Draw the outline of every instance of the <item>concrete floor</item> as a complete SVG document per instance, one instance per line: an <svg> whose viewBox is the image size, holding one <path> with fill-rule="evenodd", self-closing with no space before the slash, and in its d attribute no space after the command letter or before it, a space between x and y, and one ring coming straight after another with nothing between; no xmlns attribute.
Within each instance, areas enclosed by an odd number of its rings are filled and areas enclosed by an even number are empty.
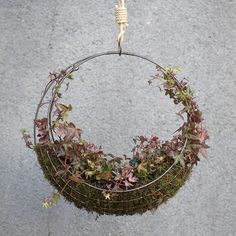
<svg viewBox="0 0 236 236"><path fill-rule="evenodd" d="M116 50L116 26L114 20L114 1L96 0L81 1L77 0L57 1L15 0L0 0L0 125L1 135L0 144L1 148L0 169L0 236L72 236L85 235L104 236L108 235L183 236L232 236L236 235L236 113L236 42L236 0L213 1L193 0L155 0L143 1L139 0L127 1L129 12L129 27L125 36L124 50L147 55L162 65L179 65L182 69L181 75L189 80L205 116L205 124L210 133L208 160L202 159L188 182L176 196L153 213L126 217L102 216L96 219L96 214L89 214L61 200L57 207L46 210L41 207L42 199L52 193L52 188L44 178L34 153L24 147L19 130L24 127L32 131L32 120L43 88L47 81L49 71L59 70L89 54L109 50ZM178 126L180 121L174 114L175 108L166 97L147 85L147 81L151 75L155 74L155 68L141 60L124 57L112 56L86 64L81 70L66 96L66 101L74 105L75 111L72 117L84 131L85 138L104 146L105 150L118 154L129 153L131 146L131 137L137 134L157 134L166 139Z"/></svg>

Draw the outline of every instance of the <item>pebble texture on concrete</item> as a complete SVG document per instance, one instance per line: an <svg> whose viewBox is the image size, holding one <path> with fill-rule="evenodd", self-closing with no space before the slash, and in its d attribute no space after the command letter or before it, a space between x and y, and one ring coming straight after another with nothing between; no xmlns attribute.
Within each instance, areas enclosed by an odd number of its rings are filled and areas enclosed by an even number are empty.
<svg viewBox="0 0 236 236"><path fill-rule="evenodd" d="M87 55L103 51L116 49L116 25L114 19L114 9L115 1L95 0L80 1L76 0L59 1L15 0L0 0L0 125L1 135L0 144L1 148L0 169L0 236L79 236L134 235L157 236L161 235L176 236L213 236L220 235L231 236L236 235L236 147L236 56L236 2L232 0L205 1L201 0L155 0L143 1L139 0L127 1L129 12L129 26L125 36L124 49L146 55L163 65L179 65L182 69L181 76L188 78L195 91L198 101L205 116L205 123L210 133L210 148L208 160L202 160L194 172L191 179L176 196L153 213L149 212L142 215L124 217L102 216L96 220L96 214L89 214L61 200L57 207L46 210L41 207L41 200L52 192L52 188L43 177L34 153L24 147L19 131L22 127L32 130L32 119L43 88L46 83L49 71L61 69ZM157 134L167 139L181 121L174 114L177 110L163 94L148 86L147 81L151 75L155 74L155 68L140 60L124 57L112 56L86 64L77 75L72 87L66 95L66 100L74 105L75 111L72 117L84 131L84 136L88 139L102 145L106 151L118 154L129 153L132 146L131 137L138 134Z"/></svg>

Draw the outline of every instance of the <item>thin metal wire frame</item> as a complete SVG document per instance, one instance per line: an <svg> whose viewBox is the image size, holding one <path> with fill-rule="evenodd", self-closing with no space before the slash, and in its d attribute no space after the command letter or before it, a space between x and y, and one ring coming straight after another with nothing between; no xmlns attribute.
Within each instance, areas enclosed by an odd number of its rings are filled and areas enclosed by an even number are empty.
<svg viewBox="0 0 236 236"><path fill-rule="evenodd" d="M68 75L78 70L80 67L82 65L89 61L99 57L113 55L121 55L134 57L142 59L154 65L159 69L161 70L164 75L165 73L165 69L155 62L147 57L137 54L129 52L113 51L106 51L108 52L103 52L91 55L82 59L67 67L64 71L65 72L63 76L57 78L50 81L46 86L37 108L35 116L35 120L36 121L38 117L39 111L42 105L42 103L50 88L52 88L52 94L51 99L49 103L47 115L50 137L54 143L55 139L53 134L52 117L52 112L56 96L56 92L55 87L57 86L61 86ZM154 183L159 180L169 172L175 165L175 163L173 163L164 173L154 180L146 184L139 187L134 188L125 190L118 190L113 192L120 193L130 192L134 191L139 190L148 186ZM82 183L84 184L99 191L107 191L107 189L99 188L86 182ZM34 122L34 144L37 145L36 128L36 123ZM172 78L175 79L177 85L180 89L181 86L178 80L174 77ZM183 148L180 153L182 153L186 146L187 140L186 138ZM68 170L72 175L74 174ZM63 164L61 160L59 161Z"/></svg>
<svg viewBox="0 0 236 236"><path fill-rule="evenodd" d="M34 136L34 145L38 144L37 143L36 132L36 125L35 121L37 120L40 109L42 107L42 103L45 97L49 90L52 86L56 79L52 80L46 85L46 86L43 92L43 94L41 98L37 107L34 119L34 126L33 130Z"/></svg>

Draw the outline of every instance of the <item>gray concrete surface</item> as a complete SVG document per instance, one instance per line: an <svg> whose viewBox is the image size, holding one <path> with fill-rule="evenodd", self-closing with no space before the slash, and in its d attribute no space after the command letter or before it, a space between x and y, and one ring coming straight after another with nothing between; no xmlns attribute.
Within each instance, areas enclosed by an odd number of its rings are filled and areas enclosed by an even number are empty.
<svg viewBox="0 0 236 236"><path fill-rule="evenodd" d="M47 81L48 72L63 68L82 57L96 52L116 49L115 37L116 31L113 10L115 1L95 0L80 1L76 0L59 1L15 0L0 0L0 132L1 136L0 143L1 148L0 167L0 236L34 236L87 235L104 236L108 235L183 236L213 236L220 235L231 236L236 235L236 160L236 72L235 61L236 13L236 0L191 0L155 0L143 1L139 0L127 1L129 12L129 26L125 38L124 49L146 55L163 65L179 65L182 69L181 76L188 78L204 113L206 126L209 130L211 138L209 142L210 147L208 160L203 159L195 170L191 179L174 198L153 213L128 217L101 216L96 221L96 214L89 214L61 200L57 207L46 210L41 207L42 199L51 193L52 188L43 177L34 153L24 147L19 131L22 126L32 131L32 119L43 88ZM130 154L131 140L132 135L157 133L164 138L169 137L172 131L178 126L180 121L174 114L175 109L167 98L147 85L148 76L155 74L155 68L137 59L113 56L89 63L82 68L68 93L65 100L72 103L76 109L72 117L84 131L86 138L103 146L105 150L120 154Z"/></svg>

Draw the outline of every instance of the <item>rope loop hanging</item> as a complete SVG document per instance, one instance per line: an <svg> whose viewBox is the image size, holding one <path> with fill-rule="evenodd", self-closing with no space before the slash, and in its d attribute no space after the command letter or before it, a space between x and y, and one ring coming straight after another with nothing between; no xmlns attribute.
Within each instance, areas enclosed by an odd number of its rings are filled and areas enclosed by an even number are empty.
<svg viewBox="0 0 236 236"><path fill-rule="evenodd" d="M117 37L118 47L119 54L120 56L122 51L121 44L124 39L124 34L126 29L128 25L128 12L126 6L125 8L124 0L118 0L118 4L116 6L116 19L117 23L119 26L119 32Z"/></svg>

